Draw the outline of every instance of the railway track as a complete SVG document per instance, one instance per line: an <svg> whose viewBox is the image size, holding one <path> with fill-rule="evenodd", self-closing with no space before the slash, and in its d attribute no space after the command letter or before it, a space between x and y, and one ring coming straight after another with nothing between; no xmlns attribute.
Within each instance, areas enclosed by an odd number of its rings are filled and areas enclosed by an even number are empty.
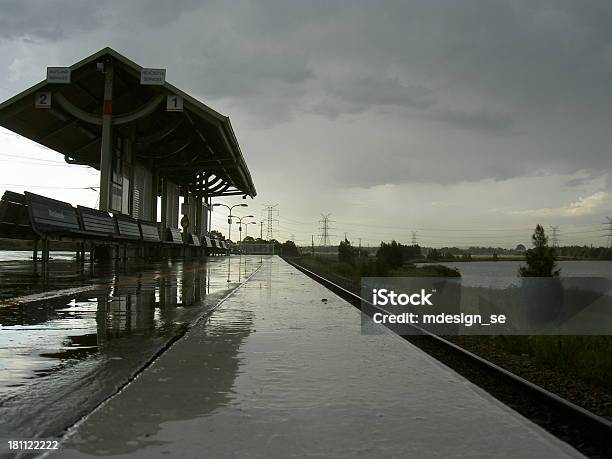
<svg viewBox="0 0 612 459"><path fill-rule="evenodd" d="M402 337L460 374L530 420L572 446L586 456L596 458L612 458L612 422L581 407L451 342L443 337L435 335L415 326L418 334ZM318 282L359 309L363 301L369 302L363 299L359 295L304 267L289 259L285 259L289 264Z"/></svg>

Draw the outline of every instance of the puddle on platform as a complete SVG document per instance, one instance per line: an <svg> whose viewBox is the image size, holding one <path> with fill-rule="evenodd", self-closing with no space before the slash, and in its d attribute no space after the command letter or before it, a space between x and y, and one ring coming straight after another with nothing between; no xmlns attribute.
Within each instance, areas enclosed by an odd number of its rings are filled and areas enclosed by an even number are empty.
<svg viewBox="0 0 612 459"><path fill-rule="evenodd" d="M34 288L27 288L27 272L31 269L32 261L0 261L0 289L5 299L0 308L0 438L30 438L57 434L117 390L141 367L163 349L169 343L260 266L263 258L258 256L247 257L231 256L189 261L167 261L147 264L93 266L97 275L82 278L81 285L91 284L91 290L72 295L21 304L6 299L11 291L29 294L43 291L37 279L33 279ZM62 267L59 261L55 265L56 272L64 272L64 280L59 281L50 276L50 285L60 288L76 287L75 283L64 281L74 263L67 261Z"/></svg>

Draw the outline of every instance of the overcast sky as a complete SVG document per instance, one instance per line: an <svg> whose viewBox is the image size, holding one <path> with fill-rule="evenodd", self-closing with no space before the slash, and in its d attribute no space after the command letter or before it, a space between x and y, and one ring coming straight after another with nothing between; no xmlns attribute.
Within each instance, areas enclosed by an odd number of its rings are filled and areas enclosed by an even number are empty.
<svg viewBox="0 0 612 459"><path fill-rule="evenodd" d="M259 221L264 204L279 204L279 223L274 236L285 241L293 234L298 243L317 241L320 213L332 213L334 242L345 235L366 245L394 238L408 243L414 230L421 245L527 245L535 223L560 226L562 243L604 244L602 221L612 213L612 163L610 159L612 118L612 3L608 1L363 1L309 2L99 1L95 2L0 0L0 99L6 99L45 78L46 65L69 65L108 45L145 67L167 67L167 80L230 117L259 194L249 205ZM61 189L97 185L97 171L62 165L62 157L2 129L0 133L0 189L37 189L40 193L91 206L98 198L94 191ZM214 226L226 232L224 213L215 210Z"/></svg>

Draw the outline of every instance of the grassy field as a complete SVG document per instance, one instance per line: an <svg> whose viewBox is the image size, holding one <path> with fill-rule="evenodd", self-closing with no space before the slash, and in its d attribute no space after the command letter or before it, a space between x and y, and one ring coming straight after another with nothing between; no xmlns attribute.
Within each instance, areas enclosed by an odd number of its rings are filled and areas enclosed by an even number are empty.
<svg viewBox="0 0 612 459"><path fill-rule="evenodd" d="M528 357L532 360L548 367L559 369L572 377L576 377L606 388L612 390L612 380L610 376L612 372L612 337L608 336L497 336L495 337L480 337L484 339L492 339L504 350L515 355Z"/></svg>
<svg viewBox="0 0 612 459"><path fill-rule="evenodd" d="M294 259L299 264L318 273L326 275L331 280L355 292L360 292L360 279L363 277L457 277L461 274L456 270L443 266L434 264L418 267L411 263L405 263L403 267L397 269L393 269L379 265L374 257L368 257L356 260L354 264L339 261L336 253L330 254L318 254L314 256L304 256Z"/></svg>

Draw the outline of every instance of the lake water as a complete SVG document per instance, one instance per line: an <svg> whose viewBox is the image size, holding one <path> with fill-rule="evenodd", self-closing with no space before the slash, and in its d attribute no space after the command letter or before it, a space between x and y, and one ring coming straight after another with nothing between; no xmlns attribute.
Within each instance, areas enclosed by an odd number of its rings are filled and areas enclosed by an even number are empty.
<svg viewBox="0 0 612 459"><path fill-rule="evenodd" d="M519 281L518 272L519 268L525 262L517 261L494 261L462 262L453 262L439 263L445 266L458 269L462 276L462 284L466 286L475 287L483 287L502 288L512 285L518 285ZM583 260L579 261L559 261L558 266L561 270L560 276L564 277L599 277L612 278L612 261L600 261Z"/></svg>

